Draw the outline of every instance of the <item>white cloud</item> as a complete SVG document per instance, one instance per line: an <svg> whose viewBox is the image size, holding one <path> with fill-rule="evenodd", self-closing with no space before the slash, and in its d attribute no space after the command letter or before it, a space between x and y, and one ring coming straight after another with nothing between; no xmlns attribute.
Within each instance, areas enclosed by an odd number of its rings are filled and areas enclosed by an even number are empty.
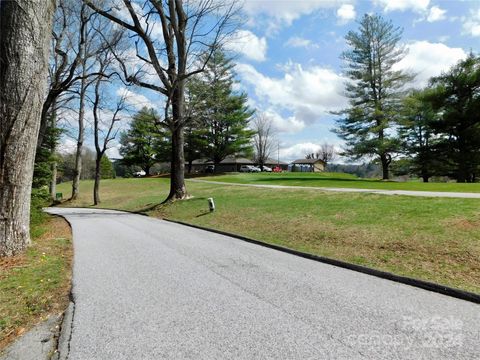
<svg viewBox="0 0 480 360"><path fill-rule="evenodd" d="M399 69L411 71L417 74L414 82L414 86L419 87L423 87L427 85L429 78L440 75L443 71L447 71L452 65L456 64L459 60L464 59L467 55L463 49L459 48L451 48L441 43L432 43L425 41L418 41L407 44L408 54L399 63L395 65L394 69Z"/></svg>
<svg viewBox="0 0 480 360"><path fill-rule="evenodd" d="M121 145L117 143L118 144L113 145L109 148L107 149L106 154L110 159L118 159L122 158L119 151L121 147Z"/></svg>
<svg viewBox="0 0 480 360"><path fill-rule="evenodd" d="M354 20L356 16L356 12L354 6L350 4L343 4L337 11L336 13L338 20L340 24L345 24L352 20Z"/></svg>
<svg viewBox="0 0 480 360"><path fill-rule="evenodd" d="M263 112L266 116L272 119L273 126L277 132L286 133L295 133L300 131L304 129L305 123L299 120L294 116L290 116L286 118L283 117L272 108L269 108Z"/></svg>
<svg viewBox="0 0 480 360"><path fill-rule="evenodd" d="M305 48L312 46L312 41L308 39L303 38L294 36L295 37L291 37L285 42L285 46L288 46L298 48L304 47Z"/></svg>
<svg viewBox="0 0 480 360"><path fill-rule="evenodd" d="M309 142L300 143L284 148L280 148L280 158L285 161L291 161L304 158L307 154L316 152L320 149L320 145Z"/></svg>
<svg viewBox="0 0 480 360"><path fill-rule="evenodd" d="M253 32L246 30L238 30L229 40L226 46L228 50L231 50L242 54L248 58L257 61L266 61L267 46L267 42L265 37L257 37Z"/></svg>
<svg viewBox="0 0 480 360"><path fill-rule="evenodd" d="M446 15L446 10L440 8L436 6L432 6L427 17L427 21L430 22L440 21L446 19L445 13Z"/></svg>
<svg viewBox="0 0 480 360"><path fill-rule="evenodd" d="M250 24L261 25L260 16L258 15L266 15L268 19L267 24L267 31L272 32L277 31L280 27L291 25L293 21L301 17L301 16L309 14L321 9L329 9L337 7L342 4L350 1L347 0L320 0L298 1L293 1L289 0L285 1L273 0L245 0L243 8L250 17Z"/></svg>
<svg viewBox="0 0 480 360"><path fill-rule="evenodd" d="M374 3L382 7L385 12L402 11L411 10L415 12L423 12L427 11L430 1L431 0L375 0Z"/></svg>
<svg viewBox="0 0 480 360"><path fill-rule="evenodd" d="M289 129L283 127L283 131L291 130L290 132L301 130L304 126L315 122L329 111L337 110L346 106L347 102L343 94L345 79L340 76L330 69L314 66L305 69L299 64L289 63L284 68L284 76L280 78L269 77L259 72L252 66L248 64L238 64L236 68L238 74L245 82L253 86L256 96L266 104L265 108L275 109L277 113L282 110L290 112L294 116L276 122L288 125Z"/></svg>
<svg viewBox="0 0 480 360"><path fill-rule="evenodd" d="M120 97L124 95L126 103L133 106L136 110L139 110L146 106L147 107L156 109L157 107L145 96L141 94L136 93L124 87L121 87L116 90L116 95Z"/></svg>
<svg viewBox="0 0 480 360"><path fill-rule="evenodd" d="M77 147L77 143L76 141L72 139L67 137L63 137L58 145L57 150L60 154L70 154L75 152Z"/></svg>
<svg viewBox="0 0 480 360"><path fill-rule="evenodd" d="M463 22L463 31L464 33L474 37L480 36L480 9L479 9L475 11L471 11L470 16L467 18L462 18Z"/></svg>

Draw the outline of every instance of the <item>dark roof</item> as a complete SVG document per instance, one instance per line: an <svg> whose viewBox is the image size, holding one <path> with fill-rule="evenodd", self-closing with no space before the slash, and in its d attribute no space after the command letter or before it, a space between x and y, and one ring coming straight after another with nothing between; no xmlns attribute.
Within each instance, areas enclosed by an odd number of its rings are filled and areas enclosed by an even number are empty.
<svg viewBox="0 0 480 360"><path fill-rule="evenodd" d="M238 158L234 156L227 156L224 160L219 163L222 164L245 164L249 165L254 164L252 160L244 158Z"/></svg>
<svg viewBox="0 0 480 360"><path fill-rule="evenodd" d="M298 159L294 161L293 160L292 164L310 164L308 165L319 163L325 164L325 162L323 160L319 159Z"/></svg>
<svg viewBox="0 0 480 360"><path fill-rule="evenodd" d="M192 161L192 164L195 165L204 165L213 164L213 162L208 159L204 158L202 159L197 159Z"/></svg>

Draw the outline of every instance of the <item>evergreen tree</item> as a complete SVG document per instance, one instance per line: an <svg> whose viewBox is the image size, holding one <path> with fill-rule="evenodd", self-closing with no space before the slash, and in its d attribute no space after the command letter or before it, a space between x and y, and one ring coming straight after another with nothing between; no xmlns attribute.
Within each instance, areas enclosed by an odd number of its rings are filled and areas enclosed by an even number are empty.
<svg viewBox="0 0 480 360"><path fill-rule="evenodd" d="M168 135L166 131L159 128L158 123L159 116L155 110L144 107L133 117L129 130L121 134L120 143L121 144L120 153L123 156L122 163L128 166L138 166L145 172L147 176L150 175L150 169L156 163L168 159L170 155L170 143L168 139Z"/></svg>
<svg viewBox="0 0 480 360"><path fill-rule="evenodd" d="M363 156L377 156L382 166L383 179L389 179L389 166L392 160L392 153L396 152L399 144L391 130L403 96L403 88L412 76L393 68L405 55L405 50L398 44L401 38L402 30L380 16L365 14L360 23L359 31L350 31L346 36L347 45L351 48L344 52L342 56L350 82L346 85L346 92L350 100L350 107L338 113L344 117L337 121L338 127L335 132L346 141L346 150L344 155L357 159Z"/></svg>
<svg viewBox="0 0 480 360"><path fill-rule="evenodd" d="M398 133L401 141L404 154L408 156L408 161L403 161L401 166L411 174L415 174L421 177L424 182L428 182L430 177L439 172L440 163L435 152L436 144L438 140L433 131L432 124L435 119L435 113L430 105L424 99L425 93L420 91L415 91L404 100L403 107L399 124L400 125Z"/></svg>
<svg viewBox="0 0 480 360"><path fill-rule="evenodd" d="M116 176L113 164L107 156L103 156L101 159L100 164L100 169L101 179L111 179L116 177Z"/></svg>
<svg viewBox="0 0 480 360"><path fill-rule="evenodd" d="M438 115L438 120L432 123L433 130L439 135L438 149L439 158L443 160L447 169L445 174L453 177L459 182L475 182L478 174L480 163L480 58L471 54L468 58L460 62L448 72L432 80L432 86L425 98L433 109Z"/></svg>
<svg viewBox="0 0 480 360"><path fill-rule="evenodd" d="M237 155L248 156L252 154L251 140L255 132L248 129L249 120L254 113L247 105L247 94L233 91L234 77L234 65L231 59L227 58L223 52L215 51L206 66L204 73L191 79L188 85L190 106L192 107L192 116L198 125L197 129L204 129L204 133L200 134L206 143L205 156L211 160L217 165L229 155Z"/></svg>

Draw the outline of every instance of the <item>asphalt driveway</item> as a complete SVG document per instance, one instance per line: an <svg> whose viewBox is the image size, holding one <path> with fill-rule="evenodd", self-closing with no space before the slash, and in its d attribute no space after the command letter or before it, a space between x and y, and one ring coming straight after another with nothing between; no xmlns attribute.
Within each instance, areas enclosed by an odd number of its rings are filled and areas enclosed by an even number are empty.
<svg viewBox="0 0 480 360"><path fill-rule="evenodd" d="M72 224L75 253L73 278L71 331L63 355L73 360L106 359L428 359L476 359L480 353L480 306L469 302L291 255L221 235L138 215L109 210L50 208L48 212L64 216Z"/></svg>

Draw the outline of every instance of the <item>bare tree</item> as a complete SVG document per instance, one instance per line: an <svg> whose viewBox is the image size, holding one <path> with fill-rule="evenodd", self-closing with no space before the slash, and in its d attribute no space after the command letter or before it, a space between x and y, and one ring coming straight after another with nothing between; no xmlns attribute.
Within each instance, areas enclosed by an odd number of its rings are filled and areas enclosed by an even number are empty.
<svg viewBox="0 0 480 360"><path fill-rule="evenodd" d="M37 145L37 155L39 150L44 144L45 140L51 147L51 152L55 153L56 141L44 139L48 130L57 128L57 112L62 108L71 100L75 97L70 90L80 81L84 84L87 76L93 76L93 74L79 73L78 71L83 62L83 54L82 50L85 46L88 23L91 19L92 14L86 15L87 7L80 4L75 0L57 0L57 9L55 13L52 34L52 52L49 72L48 91L42 107L41 122ZM52 175L50 185L50 193L54 198L56 190L57 164L54 160L51 165Z"/></svg>
<svg viewBox="0 0 480 360"><path fill-rule="evenodd" d="M322 160L325 164L325 166L336 158L337 154L336 150L334 145L326 143L323 143L318 151L313 153L310 153L306 155L306 159L318 159Z"/></svg>
<svg viewBox="0 0 480 360"><path fill-rule="evenodd" d="M40 117L47 84L49 49L49 40L52 28L52 20L56 2L52 0L12 0L10 1L0 1L0 149L0 256L10 256L23 250L30 242L29 222L30 212L30 199L36 143L40 125Z"/></svg>
<svg viewBox="0 0 480 360"><path fill-rule="evenodd" d="M101 177L101 163L102 159L109 147L110 142L115 139L119 130L115 125L121 120L120 116L125 107L125 96L120 97L112 111L110 116L100 114L104 110L102 102L105 98L102 92L102 87L108 79L108 75L99 75L95 82L94 98L93 102L94 134L94 143L96 152L95 167L95 176L93 196L94 200L94 205L98 205L100 202L99 190ZM113 60L109 51L96 57L99 65L99 72L106 74Z"/></svg>
<svg viewBox="0 0 480 360"><path fill-rule="evenodd" d="M232 20L236 11L234 0L207 0L189 1L184 4L184 0L121 0L130 17L129 22L115 13L114 8L106 8L99 5L106 3L92 0L83 1L100 14L126 29L133 34L137 59L144 64L135 71L131 71L124 63L122 67L125 78L129 83L158 92L165 96L165 108L164 125L170 129L172 141L170 192L166 200L182 199L188 196L184 180L184 129L188 118L185 114L185 83L188 78L203 71L211 55L233 30ZM146 80L145 73L150 76Z"/></svg>
<svg viewBox="0 0 480 360"><path fill-rule="evenodd" d="M78 125L77 145L76 149L74 177L72 183L72 191L71 200L75 200L79 194L79 187L82 170L82 157L83 145L85 134L85 113L86 99L88 88L95 80L90 79L95 76L105 76L105 74L98 70L97 56L108 51L116 47L121 38L121 33L112 28L110 22L101 20L104 18L91 11L86 4L82 3L80 14L81 23L84 24L80 30L79 52L81 75L79 76L80 84L78 92L79 100Z"/></svg>
<svg viewBox="0 0 480 360"><path fill-rule="evenodd" d="M251 123L253 132L255 131L254 139L255 157L256 162L258 163L262 171L266 161L270 156L273 150L276 143L277 143L272 119L263 113L258 113L253 119Z"/></svg>

